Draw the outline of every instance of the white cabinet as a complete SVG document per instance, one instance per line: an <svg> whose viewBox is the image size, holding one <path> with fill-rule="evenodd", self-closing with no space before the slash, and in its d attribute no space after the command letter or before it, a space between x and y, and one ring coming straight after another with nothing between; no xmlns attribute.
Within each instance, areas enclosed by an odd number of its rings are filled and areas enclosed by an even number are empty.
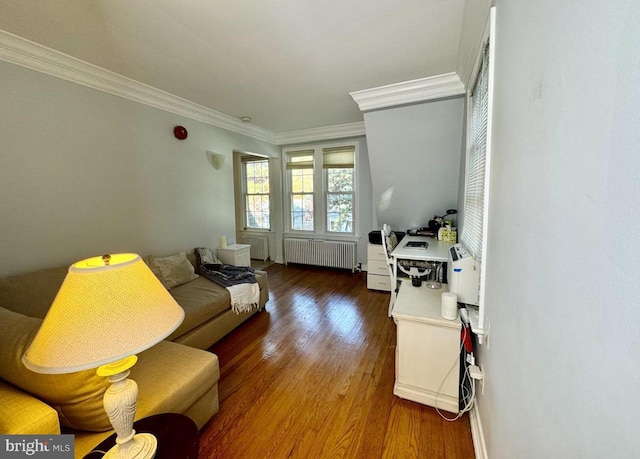
<svg viewBox="0 0 640 459"><path fill-rule="evenodd" d="M446 283L441 289L430 289L423 282L421 287L413 287L410 280L403 280L393 310L392 315L397 328L396 365L396 379L394 387L394 395L454 413L458 412L459 369L461 324L459 319L448 320L441 317L441 293L448 291Z"/></svg>
<svg viewBox="0 0 640 459"><path fill-rule="evenodd" d="M368 244L367 271L367 288L374 290L391 291L391 285L389 271L384 252L383 246L376 244Z"/></svg>
<svg viewBox="0 0 640 459"><path fill-rule="evenodd" d="M237 266L251 266L250 255L250 245L246 244L231 244L224 248L218 248L218 257L222 263Z"/></svg>

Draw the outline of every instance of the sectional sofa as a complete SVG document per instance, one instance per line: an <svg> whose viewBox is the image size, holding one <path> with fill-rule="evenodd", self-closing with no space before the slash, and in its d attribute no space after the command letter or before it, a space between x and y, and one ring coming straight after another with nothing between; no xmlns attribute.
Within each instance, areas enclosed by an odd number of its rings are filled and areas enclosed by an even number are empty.
<svg viewBox="0 0 640 459"><path fill-rule="evenodd" d="M33 373L24 367L21 358L34 336L65 277L68 266L0 278L0 434L46 434L73 433L75 437L75 457L82 457L105 438L113 433L102 407L102 396L108 384L104 378L99 377L91 370L65 375L44 375ZM131 377L140 386L136 419L165 412L174 412L186 414L201 428L219 409L218 391L219 367L217 356L205 350L256 312L235 314L231 309L229 293L226 289L202 277L193 277L187 282L172 287L168 290L185 311L185 319L179 328L165 340L138 355L138 362L131 370ZM260 290L260 311L269 299L268 280L265 272L255 271ZM195 259L192 254L188 260L195 266Z"/></svg>

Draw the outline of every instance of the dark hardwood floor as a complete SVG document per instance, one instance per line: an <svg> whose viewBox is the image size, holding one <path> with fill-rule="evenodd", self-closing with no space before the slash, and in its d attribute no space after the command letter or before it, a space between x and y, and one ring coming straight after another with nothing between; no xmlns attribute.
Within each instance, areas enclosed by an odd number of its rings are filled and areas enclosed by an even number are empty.
<svg viewBox="0 0 640 459"><path fill-rule="evenodd" d="M271 265L265 270L269 273L270 299L265 312L258 313L210 349L219 356L221 375L219 386L220 410L201 430L199 458L474 458L468 415L455 422L444 421L433 408L404 400L393 395L395 339L395 324L386 316L390 294L366 290L366 275L344 271L292 265Z"/></svg>

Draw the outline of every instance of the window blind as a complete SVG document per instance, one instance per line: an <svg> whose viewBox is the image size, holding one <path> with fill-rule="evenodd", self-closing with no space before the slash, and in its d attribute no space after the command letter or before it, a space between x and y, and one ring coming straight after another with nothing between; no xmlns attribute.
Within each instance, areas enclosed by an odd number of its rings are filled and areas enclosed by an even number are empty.
<svg viewBox="0 0 640 459"><path fill-rule="evenodd" d="M355 146L347 146L345 147L322 148L323 160L323 169L334 168L354 168L354 158Z"/></svg>
<svg viewBox="0 0 640 459"><path fill-rule="evenodd" d="M313 169L314 165L313 162L314 150L313 149L309 150L305 150L293 151L287 152L287 158L286 168L287 170L298 169Z"/></svg>
<svg viewBox="0 0 640 459"><path fill-rule="evenodd" d="M471 107L471 114L469 134L469 146L467 151L464 220L464 224L461 236L461 240L469 251L471 255L480 260L482 259L483 223L486 193L485 184L487 153L487 131L489 111L489 42L484 48L478 76L470 99Z"/></svg>

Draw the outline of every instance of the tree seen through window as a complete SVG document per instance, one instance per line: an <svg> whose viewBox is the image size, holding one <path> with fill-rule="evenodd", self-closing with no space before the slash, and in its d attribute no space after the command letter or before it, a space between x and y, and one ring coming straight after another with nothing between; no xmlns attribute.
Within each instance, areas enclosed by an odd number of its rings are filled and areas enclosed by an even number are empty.
<svg viewBox="0 0 640 459"><path fill-rule="evenodd" d="M354 185L354 168L332 168L327 170L327 231L349 233L353 232L353 227Z"/></svg>
<svg viewBox="0 0 640 459"><path fill-rule="evenodd" d="M269 163L267 159L262 160L254 160L244 162L245 178L245 209L246 227L254 229L270 229L270 200Z"/></svg>

